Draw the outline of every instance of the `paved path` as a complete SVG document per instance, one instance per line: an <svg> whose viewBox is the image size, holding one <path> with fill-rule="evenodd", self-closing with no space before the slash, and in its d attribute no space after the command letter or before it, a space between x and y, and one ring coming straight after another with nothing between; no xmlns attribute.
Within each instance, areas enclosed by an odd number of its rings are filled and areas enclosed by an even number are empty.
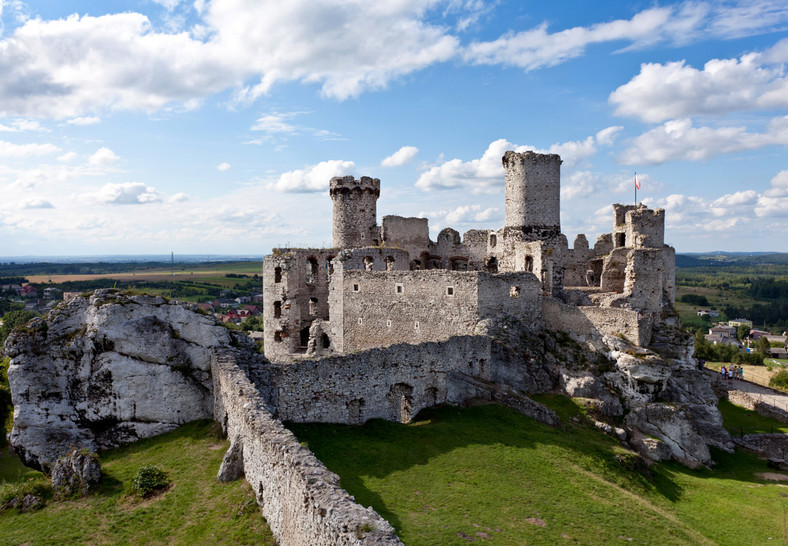
<svg viewBox="0 0 788 546"><path fill-rule="evenodd" d="M706 373L714 376L714 381L725 386L729 390L735 390L747 393L754 399L760 402L771 405L784 411L788 412L788 394L748 381L744 381L735 379L729 383L727 379L721 379L719 373L712 370L706 370Z"/></svg>

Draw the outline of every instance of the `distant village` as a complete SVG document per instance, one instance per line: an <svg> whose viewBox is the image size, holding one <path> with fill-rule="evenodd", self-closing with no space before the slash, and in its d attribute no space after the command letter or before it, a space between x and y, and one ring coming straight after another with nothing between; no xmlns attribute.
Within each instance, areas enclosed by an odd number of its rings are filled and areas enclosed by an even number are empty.
<svg viewBox="0 0 788 546"><path fill-rule="evenodd" d="M262 316L263 292L253 294L249 296L237 296L233 290L222 290L219 297L211 301L197 304L198 308L205 313L214 315L221 323L241 326L248 318L258 318ZM0 298L10 303L14 303L21 310L43 313L51 309L62 301L69 301L83 292L70 292L48 287L42 289L33 284L0 284ZM259 328L262 330L262 321Z"/></svg>
<svg viewBox="0 0 788 546"><path fill-rule="evenodd" d="M715 323L704 336L706 340L713 345L729 345L748 352L754 351L754 344L764 337L769 343L768 356L774 358L788 359L788 332L784 331L780 334L773 334L769 331L754 329L752 321L742 318ZM719 318L720 312L712 310L699 310L696 315L702 317Z"/></svg>

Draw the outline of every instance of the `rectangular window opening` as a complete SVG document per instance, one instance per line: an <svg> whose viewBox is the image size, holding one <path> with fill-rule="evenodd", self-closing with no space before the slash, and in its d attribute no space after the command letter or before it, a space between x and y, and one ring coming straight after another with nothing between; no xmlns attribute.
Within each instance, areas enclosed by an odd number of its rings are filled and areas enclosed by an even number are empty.
<svg viewBox="0 0 788 546"><path fill-rule="evenodd" d="M446 287L446 295L449 296L454 296L454 287L452 286L448 286L450 287Z"/></svg>
<svg viewBox="0 0 788 546"><path fill-rule="evenodd" d="M360 291L360 287L359 284L353 284L353 290L354 292L358 292Z"/></svg>
<svg viewBox="0 0 788 546"><path fill-rule="evenodd" d="M403 294L404 292L404 285L402 284L396 284L395 287L395 292L398 294Z"/></svg>

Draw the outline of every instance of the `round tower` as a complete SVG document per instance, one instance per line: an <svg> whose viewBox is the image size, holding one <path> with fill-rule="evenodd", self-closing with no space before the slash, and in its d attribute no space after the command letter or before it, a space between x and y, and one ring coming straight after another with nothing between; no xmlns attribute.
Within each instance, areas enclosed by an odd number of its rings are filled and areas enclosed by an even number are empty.
<svg viewBox="0 0 788 546"><path fill-rule="evenodd" d="M376 225L376 202L380 194L380 180L366 177L355 180L353 176L333 177L330 182L330 195L333 201L333 248L354 248L370 246L374 244L373 232Z"/></svg>
<svg viewBox="0 0 788 546"><path fill-rule="evenodd" d="M505 227L521 230L526 234L532 234L539 239L560 234L560 166L562 162L558 154L541 154L530 151L522 153L507 151L501 159L505 170Z"/></svg>

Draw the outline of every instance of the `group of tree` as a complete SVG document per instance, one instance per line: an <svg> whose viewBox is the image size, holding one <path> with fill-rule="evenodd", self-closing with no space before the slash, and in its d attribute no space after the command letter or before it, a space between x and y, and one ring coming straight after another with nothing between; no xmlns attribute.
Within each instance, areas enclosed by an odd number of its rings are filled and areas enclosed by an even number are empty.
<svg viewBox="0 0 788 546"><path fill-rule="evenodd" d="M764 358L769 357L769 350L771 346L767 338L763 337L758 340L755 344L755 351L748 353L742 350L737 346L733 344L714 344L705 339L705 330L699 328L695 335L695 349L696 357L707 361L724 362L739 364L763 365Z"/></svg>

